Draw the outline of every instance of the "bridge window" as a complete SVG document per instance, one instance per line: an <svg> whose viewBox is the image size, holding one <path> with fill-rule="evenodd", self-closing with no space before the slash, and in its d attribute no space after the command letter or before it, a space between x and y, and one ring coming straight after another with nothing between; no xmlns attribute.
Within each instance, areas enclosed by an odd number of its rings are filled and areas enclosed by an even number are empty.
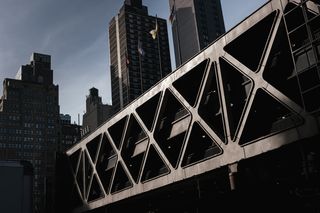
<svg viewBox="0 0 320 213"><path fill-rule="evenodd" d="M215 63L212 63L211 66L203 94L199 107L199 114L201 117L210 127L218 136L223 142L226 142L225 134L225 130L223 120L223 114L221 106L221 100L220 91L218 88L218 83L216 77L216 70Z"/></svg>
<svg viewBox="0 0 320 213"><path fill-rule="evenodd" d="M253 82L228 62L222 58L220 58L220 64L224 90L224 95L227 106L228 116L230 131L232 138L234 139L236 135L239 126L241 122L241 118L243 113L250 94L252 90L253 86Z"/></svg>
<svg viewBox="0 0 320 213"><path fill-rule="evenodd" d="M277 13L278 12L274 11L242 34L225 46L224 50L234 57L246 66L253 71L258 71L258 67L261 59L271 31Z"/></svg>
<svg viewBox="0 0 320 213"><path fill-rule="evenodd" d="M193 107L196 103L203 77L209 60L207 59L206 59L188 72L173 83L173 85L188 103Z"/></svg>
<svg viewBox="0 0 320 213"><path fill-rule="evenodd" d="M153 96L153 97L143 104L136 109L137 112L139 116L144 123L145 125L148 129L150 131L153 125L157 111L158 111L158 106L161 94L162 93L159 93Z"/></svg>
<svg viewBox="0 0 320 213"><path fill-rule="evenodd" d="M190 137L187 143L187 147L186 150L182 164L183 167L203 160L211 158L221 153L222 153L222 151L219 147L209 135L204 130L197 122L195 122L192 128Z"/></svg>
<svg viewBox="0 0 320 213"><path fill-rule="evenodd" d="M115 175L112 186L111 191L111 193L115 193L122 190L126 189L133 186L132 185L132 184L128 176L128 175L124 169L122 164L120 161L117 166L116 172Z"/></svg>
<svg viewBox="0 0 320 213"><path fill-rule="evenodd" d="M185 136L190 124L191 118L190 114L185 108L175 97L168 89L164 96L163 104L161 107L160 112L154 134L154 138L172 165L172 166L177 167L178 160L184 140Z"/></svg>
<svg viewBox="0 0 320 213"><path fill-rule="evenodd" d="M92 140L86 145L87 147L87 149L93 162L96 162L97 154L98 149L100 144L101 138L102 135L100 135L98 136Z"/></svg>
<svg viewBox="0 0 320 213"><path fill-rule="evenodd" d="M110 183L112 175L116 166L117 160L117 156L115 151L107 137L104 133L103 136L100 148L98 154L98 156L96 164L96 169L104 188L106 193L108 193L110 189Z"/></svg>
<svg viewBox="0 0 320 213"><path fill-rule="evenodd" d="M120 149L122 137L123 137L125 125L127 120L128 115L114 124L108 129L111 137L114 143L118 149Z"/></svg>
<svg viewBox="0 0 320 213"><path fill-rule="evenodd" d="M258 89L255 96L253 104L251 107L239 144L242 145L257 139L300 125L303 121L302 118L288 108L262 89Z"/></svg>
<svg viewBox="0 0 320 213"><path fill-rule="evenodd" d="M170 171L169 169L162 159L159 154L156 150L153 145L150 145L149 151L146 160L144 171L142 175L141 180L143 182L156 178L169 173Z"/></svg>
<svg viewBox="0 0 320 213"><path fill-rule="evenodd" d="M134 180L137 182L139 177L139 171L141 170L143 157L145 152L147 148L148 142L149 140L146 134L136 119L132 114L130 118L126 132L126 135L124 141L124 145L123 145L121 153L122 157L126 164Z"/></svg>

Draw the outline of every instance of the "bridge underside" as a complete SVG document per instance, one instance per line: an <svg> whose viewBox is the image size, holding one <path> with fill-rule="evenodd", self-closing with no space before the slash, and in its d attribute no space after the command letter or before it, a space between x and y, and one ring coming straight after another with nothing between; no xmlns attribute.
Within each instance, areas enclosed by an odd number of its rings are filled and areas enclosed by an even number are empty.
<svg viewBox="0 0 320 213"><path fill-rule="evenodd" d="M275 212L304 212L313 213L320 212L320 157L320 148L319 137L303 141L303 145L295 143L285 147L238 162L238 170L234 178L236 178L236 189L230 191L229 170L226 166L189 179L184 181L133 197L88 212L91 213L105 213L128 212L126 211L145 213L166 213L170 212L189 213L206 213L210 209L215 211L220 210L227 212L233 211L266 213Z"/></svg>
<svg viewBox="0 0 320 213"><path fill-rule="evenodd" d="M319 149L320 75L320 26L319 5L312 1L271 0L258 10L160 82L128 106L67 152L71 167L70 176L75 195L69 197L78 198L72 202L74 212L121 212L125 210L144 212L204 212L205 207L243 208L249 210L248 204L254 201L259 204L262 210L273 210L274 205L268 205L269 201L281 204L279 208L288 208L289 204L296 204L291 208L316 208L312 200L319 199L319 186L315 178L319 178Z"/></svg>

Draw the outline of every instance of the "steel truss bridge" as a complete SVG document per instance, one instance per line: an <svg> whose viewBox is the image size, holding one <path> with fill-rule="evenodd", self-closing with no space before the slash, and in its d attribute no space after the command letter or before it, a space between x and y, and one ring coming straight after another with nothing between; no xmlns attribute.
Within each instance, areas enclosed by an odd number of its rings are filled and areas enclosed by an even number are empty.
<svg viewBox="0 0 320 213"><path fill-rule="evenodd" d="M319 133L320 87L320 28L319 1L301 1L273 0L268 2L201 52L173 72L73 147L66 152L71 164L74 188L80 201L73 212L85 212L113 204L130 198L173 185L224 167L228 168L230 190L235 189L236 185L233 175L237 172L239 162L265 154L298 143L307 143L308 139L318 137Z"/></svg>

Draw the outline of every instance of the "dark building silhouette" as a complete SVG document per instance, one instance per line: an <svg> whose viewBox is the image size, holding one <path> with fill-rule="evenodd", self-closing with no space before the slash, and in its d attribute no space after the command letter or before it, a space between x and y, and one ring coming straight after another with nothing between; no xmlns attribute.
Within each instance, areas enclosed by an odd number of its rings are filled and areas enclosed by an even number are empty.
<svg viewBox="0 0 320 213"><path fill-rule="evenodd" d="M3 94L0 100L0 160L24 160L32 163L34 170L33 192L34 212L36 213L51 212L53 202L52 201L55 166L55 153L57 149L59 126L59 122L58 85L53 85L53 71L51 68L51 56L38 53L33 53L30 60L30 64L21 66L17 74L15 79L6 78L3 82Z"/></svg>
<svg viewBox="0 0 320 213"><path fill-rule="evenodd" d="M102 99L99 95L99 90L93 87L89 90L89 94L86 99L86 111L83 116L82 135L83 136L91 132L103 123L110 117L111 117L113 110L112 106L105 104L102 103Z"/></svg>
<svg viewBox="0 0 320 213"><path fill-rule="evenodd" d="M73 185L73 179L71 178L72 174L70 170L70 163L67 158L66 154L61 152L57 152L56 159L56 172L55 181L56 185L55 190L55 198L54 209L56 213L69 213L73 212L73 208L77 206L79 203L79 199L77 196L77 191L76 187L69 187Z"/></svg>
<svg viewBox="0 0 320 213"><path fill-rule="evenodd" d="M68 114L60 114L60 123L59 128L60 126L60 131L58 147L57 151L59 152L63 152L70 148L73 145L80 141L81 137L81 133L82 127L79 125L74 123L73 125L71 122L71 116Z"/></svg>
<svg viewBox="0 0 320 213"><path fill-rule="evenodd" d="M176 65L178 67L206 47L217 38L225 32L225 29L223 17L220 0L169 0L169 4L171 9L170 19L172 26L173 41L175 53Z"/></svg>
<svg viewBox="0 0 320 213"><path fill-rule="evenodd" d="M33 173L33 168L31 163L27 161L0 161L0 212L7 213L32 213L33 206L32 199Z"/></svg>
<svg viewBox="0 0 320 213"><path fill-rule="evenodd" d="M149 15L147 7L142 4L142 0L126 0L117 15L110 21L109 26L110 68L111 75L112 105L115 111L118 111L135 99L169 73L171 72L171 65L166 20ZM155 38L149 33L153 30Z"/></svg>
<svg viewBox="0 0 320 213"><path fill-rule="evenodd" d="M59 120L60 124L70 124L71 122L71 116L68 114L60 114L59 116Z"/></svg>
<svg viewBox="0 0 320 213"><path fill-rule="evenodd" d="M70 188L75 188L78 193L76 205L73 209L78 213L123 212L129 211L148 213L153 212L162 213L173 212L177 213L236 212L306 212L311 213L320 212L319 194L320 190L320 101L320 8L319 1L270 0L233 28L134 101L66 152L70 162L72 177L74 181Z"/></svg>
<svg viewBox="0 0 320 213"><path fill-rule="evenodd" d="M73 202L73 195L67 190L68 186L72 184L72 179L67 176L71 174L69 170L70 167L66 157L65 151L80 141L81 137L82 126L75 123L71 124L71 116L68 114L60 114L59 125L60 130L59 135L59 139L58 146L56 154L55 181L54 200L54 212L61 213L68 213L72 212L70 203Z"/></svg>

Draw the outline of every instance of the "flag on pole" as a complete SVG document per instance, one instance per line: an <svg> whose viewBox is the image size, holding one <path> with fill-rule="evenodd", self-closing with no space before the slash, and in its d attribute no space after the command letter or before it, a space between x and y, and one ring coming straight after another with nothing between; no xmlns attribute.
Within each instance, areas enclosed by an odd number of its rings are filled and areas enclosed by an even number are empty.
<svg viewBox="0 0 320 213"><path fill-rule="evenodd" d="M140 40L138 40L138 51L141 56L144 56L145 54L145 53L142 47Z"/></svg>
<svg viewBox="0 0 320 213"><path fill-rule="evenodd" d="M156 16L156 24L155 29L151 30L150 33L151 34L153 39L156 39L158 32L158 27L157 18L157 14Z"/></svg>

